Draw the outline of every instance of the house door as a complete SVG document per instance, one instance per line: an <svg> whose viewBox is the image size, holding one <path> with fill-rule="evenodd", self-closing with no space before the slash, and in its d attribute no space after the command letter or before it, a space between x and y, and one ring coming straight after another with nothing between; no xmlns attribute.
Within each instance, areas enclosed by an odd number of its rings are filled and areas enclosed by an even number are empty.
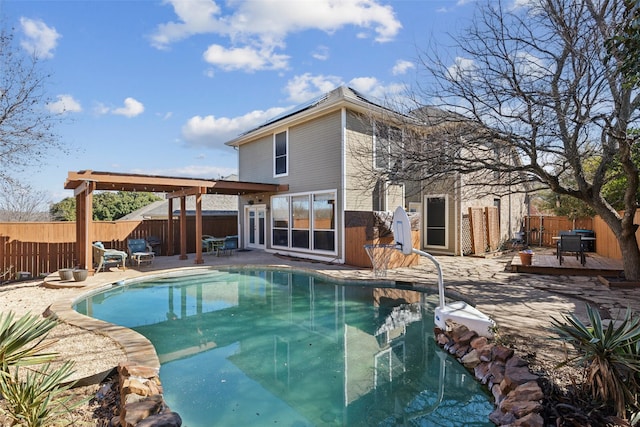
<svg viewBox="0 0 640 427"><path fill-rule="evenodd" d="M253 205L245 207L245 241L247 247L252 248L262 249L265 247L266 225L266 209L265 205Z"/></svg>

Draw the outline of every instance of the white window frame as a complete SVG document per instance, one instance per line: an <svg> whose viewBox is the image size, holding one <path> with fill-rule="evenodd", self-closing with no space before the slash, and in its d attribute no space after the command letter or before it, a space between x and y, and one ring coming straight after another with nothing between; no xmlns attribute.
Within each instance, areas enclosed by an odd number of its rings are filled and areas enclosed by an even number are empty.
<svg viewBox="0 0 640 427"><path fill-rule="evenodd" d="M403 147L405 136L403 128L384 123L379 124L378 122L374 121L372 126L373 130L373 168L376 170L383 170L390 171L395 166L391 164L392 158L392 150L394 146ZM380 142L379 131L384 125L386 136L384 139L386 142L386 147L379 147ZM383 152L382 148L385 148L384 153L386 160L386 166L379 166L378 163L379 158L378 154ZM393 141L388 138L397 132L401 141Z"/></svg>
<svg viewBox="0 0 640 427"><path fill-rule="evenodd" d="M338 249L338 231L335 222L333 231L334 235L334 247L333 251L314 249L315 245L314 238L315 227L313 203L315 195L326 194L332 194L337 201L337 190L321 190L319 191L285 194L280 194L272 196L271 198L284 197L288 198L289 214L288 233L287 246L279 245L275 245L273 237L273 217L271 223L270 236L273 248L280 248L298 252L331 255L337 255ZM292 243L293 219L292 214L292 197L307 196L310 203L309 208L309 249L294 247ZM337 219L337 207L334 203L334 219ZM327 229L318 229L318 231L330 231ZM273 206L273 199L270 204ZM285 228L277 228L282 230Z"/></svg>
<svg viewBox="0 0 640 427"><path fill-rule="evenodd" d="M273 177L283 177L288 176L289 172L289 159L290 155L289 148L289 133L288 129L281 132L273 133ZM286 151L284 156L285 158L285 173L277 173L277 160L278 158L276 154L276 142L277 136L285 133L285 149Z"/></svg>
<svg viewBox="0 0 640 427"><path fill-rule="evenodd" d="M449 198L447 194L431 194L427 195L424 195L423 202L423 227L424 233L423 240L423 244L425 248L443 249L449 249ZM427 245L427 229L428 207L427 203L428 199L434 199L436 198L443 198L445 203L444 213L445 217L444 218L445 222L444 229L444 236L445 244L441 246L442 245Z"/></svg>

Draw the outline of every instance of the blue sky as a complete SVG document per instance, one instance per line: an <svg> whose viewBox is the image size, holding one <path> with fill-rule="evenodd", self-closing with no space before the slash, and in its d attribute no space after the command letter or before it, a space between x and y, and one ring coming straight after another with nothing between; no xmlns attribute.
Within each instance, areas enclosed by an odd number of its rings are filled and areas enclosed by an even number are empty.
<svg viewBox="0 0 640 427"><path fill-rule="evenodd" d="M42 1L0 0L0 23L15 27L15 38L28 52L36 52L44 70L52 74L46 85L51 111L63 113L64 121L56 130L62 143L70 150L70 154L54 153L41 169L25 172L24 181L37 190L46 192L53 203L73 194L63 188L68 171L90 170L210 178L216 178L237 172L237 154L223 143L300 103L345 83L374 98L401 93L404 84L414 84L419 73L416 61L419 51L448 33L468 26L476 3L470 0L249 0L109 0Z"/></svg>

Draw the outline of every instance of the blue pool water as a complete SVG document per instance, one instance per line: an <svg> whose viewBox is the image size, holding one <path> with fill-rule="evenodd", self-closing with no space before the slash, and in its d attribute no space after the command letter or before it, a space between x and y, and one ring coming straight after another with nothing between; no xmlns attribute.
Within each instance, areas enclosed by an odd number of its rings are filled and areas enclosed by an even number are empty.
<svg viewBox="0 0 640 427"><path fill-rule="evenodd" d="M111 288L77 303L76 310L102 320L132 328L147 337L154 345L162 363L160 373L166 400L171 408L180 414L186 427L235 426L472 426L491 426L488 417L493 408L489 395L462 366L439 348L433 339L433 311L438 296L412 290L356 284L337 284L309 274L269 269L257 271L212 271L195 275L169 276Z"/></svg>

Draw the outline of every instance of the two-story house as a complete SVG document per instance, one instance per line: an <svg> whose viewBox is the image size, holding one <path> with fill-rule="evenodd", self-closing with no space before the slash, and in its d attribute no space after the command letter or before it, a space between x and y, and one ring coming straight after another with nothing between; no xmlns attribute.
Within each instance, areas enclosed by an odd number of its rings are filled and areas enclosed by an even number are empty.
<svg viewBox="0 0 640 427"><path fill-rule="evenodd" d="M391 142L402 135L397 129L410 118L375 103L350 88L340 87L267 122L226 143L238 149L240 181L282 184L288 184L289 190L285 193L263 193L239 197L238 219L241 246L311 259L344 263L346 258L345 230L354 211L392 211L398 206L426 212L423 219L423 242L429 243L430 249L435 227L439 236L444 239L437 242L442 253L461 253L462 242L460 228L463 206L459 195L450 188L451 195L441 188L428 195L424 191L408 200L405 196L405 186L402 182L374 179L370 173L372 167L390 167L382 154L392 146Z"/></svg>

